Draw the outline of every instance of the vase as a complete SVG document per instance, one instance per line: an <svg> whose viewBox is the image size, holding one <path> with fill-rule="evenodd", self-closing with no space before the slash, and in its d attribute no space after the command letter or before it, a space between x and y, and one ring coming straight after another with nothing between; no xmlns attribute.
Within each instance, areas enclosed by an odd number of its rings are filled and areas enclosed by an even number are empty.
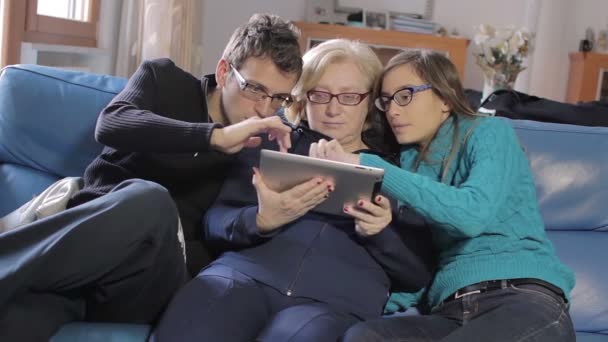
<svg viewBox="0 0 608 342"><path fill-rule="evenodd" d="M517 77L518 73L507 73L493 70L484 73L484 82L482 95L481 100L481 104L485 101L489 95L498 90L506 89L508 90L512 90Z"/></svg>

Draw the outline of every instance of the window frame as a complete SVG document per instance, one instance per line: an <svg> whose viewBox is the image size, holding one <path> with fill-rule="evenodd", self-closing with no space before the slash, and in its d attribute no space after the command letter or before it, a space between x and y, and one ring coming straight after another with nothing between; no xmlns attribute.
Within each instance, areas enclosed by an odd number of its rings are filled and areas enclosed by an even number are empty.
<svg viewBox="0 0 608 342"><path fill-rule="evenodd" d="M27 0L25 28L23 40L27 42L80 46L91 47L97 47L97 30L99 19L100 0L90 0L88 19L86 22L54 17L37 14L37 8L38 0Z"/></svg>
<svg viewBox="0 0 608 342"><path fill-rule="evenodd" d="M21 47L23 42L64 45L86 47L97 47L97 39L100 15L100 0L90 0L89 15L89 21L83 22L46 16L37 14L37 0L4 0L4 19L2 33L3 37L0 53L0 67L21 63Z"/></svg>

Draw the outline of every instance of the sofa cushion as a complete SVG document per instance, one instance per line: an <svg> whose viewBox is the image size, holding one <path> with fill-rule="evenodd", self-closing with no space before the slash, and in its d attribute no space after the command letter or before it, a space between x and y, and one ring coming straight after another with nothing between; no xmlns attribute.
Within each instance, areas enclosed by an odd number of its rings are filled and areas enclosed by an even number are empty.
<svg viewBox="0 0 608 342"><path fill-rule="evenodd" d="M608 274L603 271L607 256L608 236L607 232L587 232L583 233L572 231L549 231L548 235L555 247L560 260L568 266L575 272L576 284L571 294L571 301L570 312L576 331L589 332L595 332L608 331L608 278Z"/></svg>
<svg viewBox="0 0 608 342"><path fill-rule="evenodd" d="M511 120L529 159L535 179L540 207L547 230L608 230L608 219L606 203L608 203L608 146L608 127L589 127L520 120Z"/></svg>
<svg viewBox="0 0 608 342"><path fill-rule="evenodd" d="M572 301L570 311L577 332L599 333L608 331L608 275L603 271L608 249L608 153L608 127L588 127L520 120L509 120L518 135L529 160L535 180L540 208L548 236L553 243L560 260L574 271L577 283L571 294ZM584 337L595 342L603 337L589 337ZM608 336L602 335L605 340Z"/></svg>
<svg viewBox="0 0 608 342"><path fill-rule="evenodd" d="M20 204L26 203L58 179L56 176L24 166L8 163L0 163L0 189L3 189L0 193L0 217L2 217L20 206Z"/></svg>
<svg viewBox="0 0 608 342"><path fill-rule="evenodd" d="M576 337L576 341L579 342L604 342L608 341L608 334L596 334L580 332L577 332Z"/></svg>
<svg viewBox="0 0 608 342"><path fill-rule="evenodd" d="M28 65L17 65L4 68L0 76L0 165L12 164L27 167L48 175L49 181L68 176L82 176L84 169L101 150L102 146L94 140L94 130L98 114L107 104L126 84L126 80L121 78L68 71L48 67ZM0 216L15 209L32 197L32 190L40 191L43 187L40 181L44 176L29 178L25 171L14 173L10 187L16 190L12 193L0 192ZM15 184L25 184L31 181L35 182L30 186L18 186ZM2 184L1 189L6 189Z"/></svg>

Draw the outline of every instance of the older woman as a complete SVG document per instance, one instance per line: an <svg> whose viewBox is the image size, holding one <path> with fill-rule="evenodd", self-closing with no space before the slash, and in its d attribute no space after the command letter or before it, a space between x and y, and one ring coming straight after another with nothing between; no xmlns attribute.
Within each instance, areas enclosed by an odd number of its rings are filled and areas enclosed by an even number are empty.
<svg viewBox="0 0 608 342"><path fill-rule="evenodd" d="M428 241L417 236L400 234L390 226L392 215L390 202L384 196L377 196L373 202L361 201L349 213L352 218L319 214L309 211L330 196L334 185L325 180L316 178L281 193L274 192L265 185L263 176L256 168L259 158L259 149L240 153L236 166L231 169L218 200L207 214L205 232L207 241L225 252L212 264L206 268L175 297L153 337L160 340L251 341L336 341L348 327L361 320L381 316L390 288L414 292L425 285L431 277L425 261L417 251L428 245ZM361 137L368 118L369 95L381 65L374 53L365 45L345 40L332 40L319 45L305 54L303 75L295 89L296 98L301 101L290 114L306 118L292 134L292 153L307 155L312 144L322 138L337 138L349 152L366 151L373 154L374 143ZM265 141L262 147L277 149L276 143Z"/></svg>

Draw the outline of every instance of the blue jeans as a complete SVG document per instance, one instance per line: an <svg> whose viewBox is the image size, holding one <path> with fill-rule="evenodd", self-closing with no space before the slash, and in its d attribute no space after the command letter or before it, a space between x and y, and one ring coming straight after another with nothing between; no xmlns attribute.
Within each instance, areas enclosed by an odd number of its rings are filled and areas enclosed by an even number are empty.
<svg viewBox="0 0 608 342"><path fill-rule="evenodd" d="M106 195L0 235L0 341L47 341L66 322L86 320L137 323L154 323L172 296L187 279L186 268L177 235L178 217L176 208L167 190L154 183L133 179L121 183Z"/></svg>
<svg viewBox="0 0 608 342"><path fill-rule="evenodd" d="M440 304L432 310L430 315L416 316L392 316L360 323L350 328L343 338L343 342L397 341L402 342L417 341L491 341L496 342L537 341L558 342L575 341L574 328L568 312L568 305L562 297L549 289L535 284L524 284L477 294L473 294Z"/></svg>
<svg viewBox="0 0 608 342"><path fill-rule="evenodd" d="M227 266L213 263L178 292L165 312L150 340L154 342L171 341L202 341L247 342L255 341L274 342L288 341L293 342L335 342L351 326L360 321L355 316L336 310L324 303L308 298L286 296L274 288L265 285Z"/></svg>

